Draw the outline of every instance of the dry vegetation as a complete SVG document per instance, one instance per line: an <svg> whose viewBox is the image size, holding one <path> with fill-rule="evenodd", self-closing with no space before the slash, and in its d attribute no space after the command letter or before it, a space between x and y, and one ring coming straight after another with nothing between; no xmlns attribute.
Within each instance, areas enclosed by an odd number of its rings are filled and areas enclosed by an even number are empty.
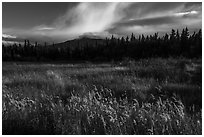
<svg viewBox="0 0 204 137"><path fill-rule="evenodd" d="M147 59L136 61L132 61L128 59L118 63L96 64L89 63L73 64L40 64L3 62L3 76L2 80L3 84L3 100L2 108L3 134L202 134L202 116L201 112L202 106L202 73L201 60L195 59L163 59L158 58L156 59Z"/></svg>

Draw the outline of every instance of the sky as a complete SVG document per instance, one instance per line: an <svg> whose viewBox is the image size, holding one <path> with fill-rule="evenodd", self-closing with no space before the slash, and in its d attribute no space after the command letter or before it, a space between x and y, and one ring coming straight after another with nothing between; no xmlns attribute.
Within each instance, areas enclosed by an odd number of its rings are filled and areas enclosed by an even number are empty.
<svg viewBox="0 0 204 137"><path fill-rule="evenodd" d="M132 33L136 35L143 34L145 35L157 33L162 34L171 32L171 29L178 29L180 30L186 27L192 32L202 28L202 3L200 2L181 3L173 2L167 3L169 2L144 2L146 3L138 2L131 3L125 2L119 3L115 2L101 3L97 2L93 3L84 2L86 3L56 2L2 2L2 41L7 42L24 41L24 39L28 39L32 41L45 42L61 42L87 35L90 36L99 36L103 38L113 35L117 37L126 36Z"/></svg>

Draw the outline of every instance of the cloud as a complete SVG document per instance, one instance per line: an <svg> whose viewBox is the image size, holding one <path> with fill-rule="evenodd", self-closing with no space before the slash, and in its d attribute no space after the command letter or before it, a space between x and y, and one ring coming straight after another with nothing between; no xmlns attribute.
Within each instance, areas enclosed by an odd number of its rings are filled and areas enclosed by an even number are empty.
<svg viewBox="0 0 204 137"><path fill-rule="evenodd" d="M184 3L165 2L139 2L137 3L132 3L126 10L125 8L126 15L126 19L132 18L136 19L147 18L153 17L166 16L179 11L183 8Z"/></svg>
<svg viewBox="0 0 204 137"><path fill-rule="evenodd" d="M97 32L91 33L93 32L88 32L86 33L85 33L79 36L79 38L85 38L83 37L88 38L94 38L99 39L97 38L102 38L102 39L107 37L111 37L111 34L108 32Z"/></svg>
<svg viewBox="0 0 204 137"><path fill-rule="evenodd" d="M176 23L177 21L178 20L174 19L170 16L165 16L163 17L148 18L140 19L131 19L123 22L119 22L121 23L116 24L116 27L127 26L141 26L152 25L150 26L155 25L160 25L167 24Z"/></svg>
<svg viewBox="0 0 204 137"><path fill-rule="evenodd" d="M56 29L46 31L42 31L44 36L45 35L58 39L63 40L75 38L79 36L90 35L99 35L103 37L108 36L112 34L127 35L131 31L134 33L140 32L140 28L142 30L141 33L147 33L166 30L165 28L175 27L179 27L183 25L183 27L194 25L200 26L199 21L202 20L198 17L201 13L199 8L202 3L171 3L159 3L155 2L141 3L134 2L136 3L80 3L72 8L67 10L65 14L57 18L50 26ZM150 27L143 27L148 26Z"/></svg>
<svg viewBox="0 0 204 137"><path fill-rule="evenodd" d="M202 23L202 3L176 3L172 2L168 3L149 2L141 3L143 2L125 3L127 2L119 3L80 3L76 4L71 7L62 15L57 18L51 23L49 25L45 24L37 25L30 29L21 29L11 28L7 29L3 28L3 33L8 34L14 35L23 38L29 38L38 41L53 41L58 42L65 41L71 39L77 38L80 36L86 36L86 35L95 37L98 36L104 37L109 36L113 34L120 36L130 34L133 32L138 34L141 33L145 34L157 32L158 31L163 32L168 31L173 28L180 28L188 26L190 28L197 28L201 27Z"/></svg>
<svg viewBox="0 0 204 137"><path fill-rule="evenodd" d="M33 30L41 31L48 30L54 30L55 28L54 27L50 27L45 25L41 25L34 27Z"/></svg>
<svg viewBox="0 0 204 137"><path fill-rule="evenodd" d="M113 26L116 23L122 20L126 15L124 11L124 9L129 7L128 6L132 4L130 3L90 3L86 2L88 3L80 3L71 8L69 8L65 14L60 16L51 23L49 25L43 24L32 27L34 28L28 29L9 28L5 28L4 27L3 32L7 34L14 34L20 37L27 39L31 39L39 41L53 41L58 42L65 41L69 39L73 39L78 37L82 35L99 35L103 37L111 35L107 30Z"/></svg>
<svg viewBox="0 0 204 137"><path fill-rule="evenodd" d="M139 34L152 34L156 32L162 32L162 33L171 31L172 28L177 29L181 29L187 26L190 30L196 30L202 27L202 13L199 8L197 10L194 5L193 11L189 11L189 8L186 8L186 5L182 3L183 4L177 4L180 6L177 6L170 10L162 9L161 7L161 14L157 14L158 9L150 9L148 10L153 12L151 13L142 13L141 12L142 16L131 16L127 18L126 19L116 23L109 31L110 33L114 33L122 35L128 35L132 33ZM141 10L145 11L144 9Z"/></svg>
<svg viewBox="0 0 204 137"><path fill-rule="evenodd" d="M16 43L17 43L19 42L10 41L2 40L2 43L5 45L12 45Z"/></svg>
<svg viewBox="0 0 204 137"><path fill-rule="evenodd" d="M185 3L184 6L184 10L187 11L197 10L201 10L202 8L202 3L200 2L187 2L189 3Z"/></svg>
<svg viewBox="0 0 204 137"><path fill-rule="evenodd" d="M6 34L2 34L2 37L5 38L18 38L15 36Z"/></svg>
<svg viewBox="0 0 204 137"><path fill-rule="evenodd" d="M17 37L18 36L10 35L3 33L2 36L2 43L5 45L12 45L16 43L17 44L21 43L22 44L24 40Z"/></svg>
<svg viewBox="0 0 204 137"><path fill-rule="evenodd" d="M177 16L181 16L188 15L198 14L198 12L196 11L190 11L186 12L182 12L176 13L173 15Z"/></svg>
<svg viewBox="0 0 204 137"><path fill-rule="evenodd" d="M3 28L2 31L3 32L2 36L2 40L7 41L11 41L22 42L26 39L29 39L31 43L32 42L36 42L37 41L39 43L50 42L50 43L54 42L54 40L51 36L47 36L48 33L46 33L42 30L43 31L36 30L32 28L30 29L25 29L9 28ZM5 36L7 35L16 36L14 37L3 37Z"/></svg>
<svg viewBox="0 0 204 137"><path fill-rule="evenodd" d="M60 34L72 36L80 35L86 33L92 32L93 33L103 32L109 28L115 23L121 20L125 15L122 10L127 7L131 3L80 3L79 5L68 10L64 15L60 17L53 23L56 28L58 28Z"/></svg>
<svg viewBox="0 0 204 137"><path fill-rule="evenodd" d="M182 23L184 21L184 17L187 17L187 15L189 15L188 17L192 16L198 14L198 12L196 11L191 11L187 12L181 12L166 16L154 17L148 18L136 19L132 19L132 18L128 20L120 22L116 24L115 23L116 27L125 26L141 26L152 25L150 26L158 25L169 24Z"/></svg>

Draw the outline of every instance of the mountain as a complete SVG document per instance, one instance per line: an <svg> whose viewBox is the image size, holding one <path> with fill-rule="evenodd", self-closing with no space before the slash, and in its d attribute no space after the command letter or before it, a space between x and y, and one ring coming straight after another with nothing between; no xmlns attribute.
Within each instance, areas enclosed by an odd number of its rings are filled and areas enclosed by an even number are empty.
<svg viewBox="0 0 204 137"><path fill-rule="evenodd" d="M98 37L94 37L80 36L80 37L76 39L70 40L60 43L59 43L54 44L54 46L60 48L64 48L68 46L68 47L73 48L78 48L86 46L90 47L88 46L91 46L92 47L100 45L104 45L105 43L105 39L100 38Z"/></svg>

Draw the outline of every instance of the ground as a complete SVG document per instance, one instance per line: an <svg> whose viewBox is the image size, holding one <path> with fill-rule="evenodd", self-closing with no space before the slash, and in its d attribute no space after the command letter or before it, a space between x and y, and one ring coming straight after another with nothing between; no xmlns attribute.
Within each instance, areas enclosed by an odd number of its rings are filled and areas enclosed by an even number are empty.
<svg viewBox="0 0 204 137"><path fill-rule="evenodd" d="M3 62L2 73L3 98L2 103L3 134L202 134L202 119L201 115L202 103L202 60L198 59L170 58L166 59L156 58L151 59L146 59L135 61L127 59L121 62L101 63L77 63L73 64L67 63L47 63L15 62Z"/></svg>

